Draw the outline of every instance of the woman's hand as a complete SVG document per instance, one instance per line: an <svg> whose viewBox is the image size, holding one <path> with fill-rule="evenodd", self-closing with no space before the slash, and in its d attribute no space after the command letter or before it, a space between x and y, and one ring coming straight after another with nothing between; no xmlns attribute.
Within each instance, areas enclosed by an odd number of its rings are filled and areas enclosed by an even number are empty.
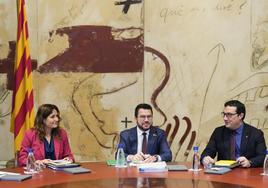
<svg viewBox="0 0 268 188"><path fill-rule="evenodd" d="M67 157L66 157L62 160L66 160L69 161L73 163L73 160L71 158Z"/></svg>
<svg viewBox="0 0 268 188"><path fill-rule="evenodd" d="M40 168L45 168L46 167L46 163L47 164L52 161L49 159L45 159L43 160L36 160L35 162L36 166L38 166Z"/></svg>
<svg viewBox="0 0 268 188"><path fill-rule="evenodd" d="M35 162L40 165L44 165L49 163L50 162L52 161L49 159L45 159L43 160L36 160Z"/></svg>

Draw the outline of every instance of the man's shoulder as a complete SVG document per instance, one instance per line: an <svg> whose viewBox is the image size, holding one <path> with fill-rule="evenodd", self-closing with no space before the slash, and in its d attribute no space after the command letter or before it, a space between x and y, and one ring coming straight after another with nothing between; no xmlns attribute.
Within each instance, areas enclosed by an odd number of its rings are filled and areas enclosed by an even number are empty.
<svg viewBox="0 0 268 188"><path fill-rule="evenodd" d="M220 137L218 136L226 133L230 131L230 129L226 128L226 126L225 125L221 125L221 126L215 128L212 134L214 137Z"/></svg>
<svg viewBox="0 0 268 188"><path fill-rule="evenodd" d="M121 135L129 134L135 132L137 130L136 126L122 131L121 130Z"/></svg>
<svg viewBox="0 0 268 188"><path fill-rule="evenodd" d="M151 129L151 131L155 133L155 132L159 134L165 134L165 131L162 129L156 126L152 126Z"/></svg>
<svg viewBox="0 0 268 188"><path fill-rule="evenodd" d="M252 131L256 132L254 131L258 132L261 132L261 130L249 124L245 123L244 124L244 130ZM224 125L217 127L214 129L214 132L223 132L221 131L230 130Z"/></svg>
<svg viewBox="0 0 268 188"><path fill-rule="evenodd" d="M219 132L223 131L227 129L225 125L221 125L221 126L215 128L214 130L215 132Z"/></svg>
<svg viewBox="0 0 268 188"><path fill-rule="evenodd" d="M246 123L244 123L244 129L248 131L249 132L261 132L259 133L263 132L259 129L258 128Z"/></svg>

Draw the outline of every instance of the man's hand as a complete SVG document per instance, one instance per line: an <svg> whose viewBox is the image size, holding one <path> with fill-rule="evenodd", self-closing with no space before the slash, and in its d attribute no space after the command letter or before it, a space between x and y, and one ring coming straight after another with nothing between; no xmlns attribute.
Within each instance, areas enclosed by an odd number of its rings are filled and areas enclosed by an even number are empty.
<svg viewBox="0 0 268 188"><path fill-rule="evenodd" d="M247 168L251 166L251 163L250 162L246 157L242 156L238 158L237 159L236 161L243 167Z"/></svg>
<svg viewBox="0 0 268 188"><path fill-rule="evenodd" d="M207 156L203 158L202 163L205 168L209 166L210 164L214 164L215 163L214 159L213 159L209 156Z"/></svg>
<svg viewBox="0 0 268 188"><path fill-rule="evenodd" d="M158 160L157 156L152 156L149 154L144 154L141 152L138 153L134 155L128 155L127 160L130 161L134 162L136 161L141 162L141 161L145 163L156 162Z"/></svg>
<svg viewBox="0 0 268 188"><path fill-rule="evenodd" d="M157 156L153 155L155 156L152 156L148 154L147 154L145 155L144 156L144 160L145 158L144 162L147 163L156 162L157 160Z"/></svg>
<svg viewBox="0 0 268 188"><path fill-rule="evenodd" d="M143 158L144 154L141 152L138 153L134 155L128 155L127 160L130 161L134 162L137 161L144 161L144 156Z"/></svg>

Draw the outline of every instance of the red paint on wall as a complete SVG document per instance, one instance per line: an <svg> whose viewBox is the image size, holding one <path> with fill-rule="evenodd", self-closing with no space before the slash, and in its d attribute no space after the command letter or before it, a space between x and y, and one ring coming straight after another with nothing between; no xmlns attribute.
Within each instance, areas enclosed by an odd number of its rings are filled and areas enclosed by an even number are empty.
<svg viewBox="0 0 268 188"><path fill-rule="evenodd" d="M144 55L143 36L142 34L133 38L121 39L115 39L112 33L112 28L107 26L75 26L69 27L61 28L51 32L50 34L63 35L67 35L69 44L69 47L62 53L57 55L39 67L38 69L41 73L58 72L83 72L106 73L141 72L143 67ZM124 29L120 29L119 36ZM131 30L131 28L127 28L126 30Z"/></svg>

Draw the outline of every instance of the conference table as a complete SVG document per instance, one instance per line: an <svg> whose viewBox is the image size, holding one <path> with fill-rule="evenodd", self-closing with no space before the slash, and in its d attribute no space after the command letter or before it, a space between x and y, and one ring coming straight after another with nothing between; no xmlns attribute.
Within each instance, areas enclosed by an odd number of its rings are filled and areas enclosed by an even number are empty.
<svg viewBox="0 0 268 188"><path fill-rule="evenodd" d="M234 168L232 171L222 175L211 174L207 174L202 170L198 172L188 171L177 171L155 172L139 172L136 167L116 168L112 166L108 166L105 162L88 162L86 163L81 163L82 167L90 169L92 173L78 174L71 174L61 171L57 171L46 168L37 174L33 174L32 178L21 182L9 181L0 181L0 188L22 188L20 187L29 188L35 187L46 188L69 188L92 187L118 187L122 188L133 187L143 187L141 188L150 187L179 187L186 188L190 187L197 188L241 188L245 187L268 188L268 176L259 175L262 173L262 168ZM9 168L3 170L5 171L23 173L23 168ZM190 168L190 163L175 163L178 164L183 164Z"/></svg>

